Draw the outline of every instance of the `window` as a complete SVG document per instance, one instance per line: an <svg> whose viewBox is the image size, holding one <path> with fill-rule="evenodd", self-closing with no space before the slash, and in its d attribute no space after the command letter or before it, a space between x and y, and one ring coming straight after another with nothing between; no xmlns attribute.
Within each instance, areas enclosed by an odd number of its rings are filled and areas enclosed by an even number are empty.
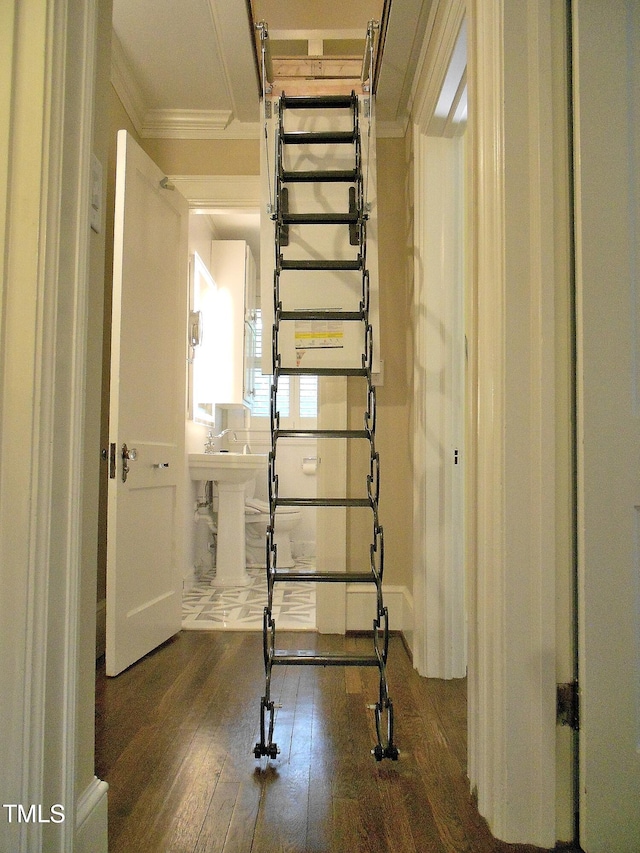
<svg viewBox="0 0 640 853"><path fill-rule="evenodd" d="M297 420L301 420L307 428L313 428L317 416L318 376L306 375L304 376L280 376L276 401L281 420L281 426L285 426L285 421L290 421L287 425L291 427ZM270 391L273 377L261 374L260 362L262 355L262 318L259 308L256 312L256 364L254 368L254 394L251 410L252 418L270 418Z"/></svg>

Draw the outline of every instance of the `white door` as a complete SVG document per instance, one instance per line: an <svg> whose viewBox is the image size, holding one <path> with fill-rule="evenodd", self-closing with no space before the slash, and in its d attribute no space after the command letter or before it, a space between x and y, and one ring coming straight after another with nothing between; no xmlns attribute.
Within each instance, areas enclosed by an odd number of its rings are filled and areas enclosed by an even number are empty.
<svg viewBox="0 0 640 853"><path fill-rule="evenodd" d="M580 844L587 853L637 853L640 847L640 302L639 288L640 254L640 4L635 0L578 0L574 5L575 38L574 49L576 152L576 230L578 349L578 412L579 602L581 721L580 730Z"/></svg>
<svg viewBox="0 0 640 853"><path fill-rule="evenodd" d="M184 448L188 258L188 202L175 190L163 187L163 173L123 129L118 135L115 216L111 375L108 513L106 673L114 676L181 629L182 568L181 564L185 453ZM123 459L123 446L136 458Z"/></svg>

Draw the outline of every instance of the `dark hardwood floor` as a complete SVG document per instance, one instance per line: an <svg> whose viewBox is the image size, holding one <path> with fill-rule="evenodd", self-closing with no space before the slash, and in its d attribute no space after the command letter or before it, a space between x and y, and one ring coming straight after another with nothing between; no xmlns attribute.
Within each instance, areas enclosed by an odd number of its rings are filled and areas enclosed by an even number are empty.
<svg viewBox="0 0 640 853"><path fill-rule="evenodd" d="M277 713L275 738L282 751L275 762L256 761L251 752L259 734L259 700L265 686L260 633L183 632L115 679L107 679L102 668L97 677L97 776L109 783L109 853L331 853L499 853L532 851L539 848L506 845L494 840L470 797L466 775L466 682L429 680L417 676L400 639L392 637L389 656L389 683L396 714L396 740L400 750L399 761L376 763L369 752L375 741L373 715L367 707L378 696L376 671L337 668L291 667L275 670L272 696L283 705ZM324 649L371 647L366 638L300 635L309 646ZM294 646L282 636L278 644Z"/></svg>

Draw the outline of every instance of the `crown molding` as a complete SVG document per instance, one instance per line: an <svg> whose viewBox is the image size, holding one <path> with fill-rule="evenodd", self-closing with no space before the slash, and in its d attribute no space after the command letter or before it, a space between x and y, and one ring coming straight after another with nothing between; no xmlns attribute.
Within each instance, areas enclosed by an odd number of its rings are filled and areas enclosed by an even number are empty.
<svg viewBox="0 0 640 853"><path fill-rule="evenodd" d="M148 109L144 115L141 136L147 138L176 138L199 139L216 138L223 134L230 123L232 114L230 110L188 110Z"/></svg>

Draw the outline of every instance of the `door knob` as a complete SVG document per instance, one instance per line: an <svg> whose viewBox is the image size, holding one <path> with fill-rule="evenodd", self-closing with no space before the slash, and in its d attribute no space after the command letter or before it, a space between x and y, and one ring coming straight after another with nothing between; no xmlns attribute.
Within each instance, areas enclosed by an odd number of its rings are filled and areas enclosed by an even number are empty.
<svg viewBox="0 0 640 853"><path fill-rule="evenodd" d="M130 469L128 463L130 461L135 461L137 458L137 450L134 448L128 449L126 442L122 446L121 456L123 461L122 472L122 480L125 484Z"/></svg>

